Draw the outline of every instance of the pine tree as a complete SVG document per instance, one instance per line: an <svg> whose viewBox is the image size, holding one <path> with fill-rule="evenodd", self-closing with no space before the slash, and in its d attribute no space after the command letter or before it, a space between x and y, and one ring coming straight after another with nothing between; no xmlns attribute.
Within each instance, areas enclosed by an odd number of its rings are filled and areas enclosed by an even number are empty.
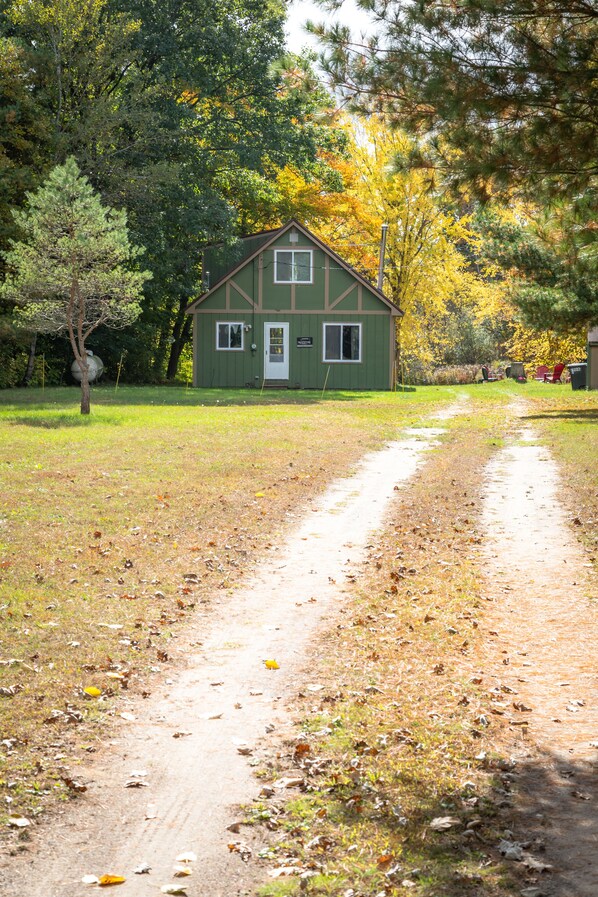
<svg viewBox="0 0 598 897"><path fill-rule="evenodd" d="M444 160L455 174L484 196L517 186L537 198L538 189L569 198L595 181L598 128L598 54L598 10L593 0L393 0L358 0L378 25L378 36L365 45L353 45L347 28L319 29L329 47L328 66L338 86L363 107L383 110L389 119L431 136L440 137L459 153ZM437 164L443 162L442 144L438 141Z"/></svg>
<svg viewBox="0 0 598 897"><path fill-rule="evenodd" d="M520 292L521 306L528 321L537 327L598 323L598 230L596 226L598 119L598 8L593 0L357 0L377 24L378 35L356 45L345 26L315 29L328 47L327 66L337 87L357 109L382 112L389 126L401 125L422 139L403 164L431 172L463 197L511 202L514 196L538 206L537 218L554 217L551 232L561 232L558 247L550 237L547 248L556 255L561 274L559 288Z"/></svg>
<svg viewBox="0 0 598 897"><path fill-rule="evenodd" d="M54 168L47 180L35 193L28 194L28 208L14 213L17 225L24 239L11 242L11 249L4 254L9 272L1 289L4 298L15 303L20 324L35 332L52 334L67 333L81 372L81 414L90 414L89 370L87 360L86 341L98 327L121 328L131 324L141 312L140 300L143 283L151 275L131 268L141 251L129 243L125 212L104 207L72 157L62 166Z"/></svg>

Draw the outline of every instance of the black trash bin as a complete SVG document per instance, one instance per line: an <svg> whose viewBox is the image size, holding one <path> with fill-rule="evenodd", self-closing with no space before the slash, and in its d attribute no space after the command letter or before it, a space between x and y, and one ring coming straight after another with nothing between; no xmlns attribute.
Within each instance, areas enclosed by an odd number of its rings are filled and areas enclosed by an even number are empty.
<svg viewBox="0 0 598 897"><path fill-rule="evenodd" d="M587 363L579 363L567 365L571 378L571 385L573 390L586 389L586 379Z"/></svg>

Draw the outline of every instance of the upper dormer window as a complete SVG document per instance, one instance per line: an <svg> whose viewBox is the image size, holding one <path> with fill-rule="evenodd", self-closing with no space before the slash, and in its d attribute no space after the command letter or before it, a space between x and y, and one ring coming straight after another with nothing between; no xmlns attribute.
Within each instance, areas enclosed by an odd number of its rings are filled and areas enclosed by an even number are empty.
<svg viewBox="0 0 598 897"><path fill-rule="evenodd" d="M313 280L312 250L275 250L274 257L275 272L274 283L311 283Z"/></svg>

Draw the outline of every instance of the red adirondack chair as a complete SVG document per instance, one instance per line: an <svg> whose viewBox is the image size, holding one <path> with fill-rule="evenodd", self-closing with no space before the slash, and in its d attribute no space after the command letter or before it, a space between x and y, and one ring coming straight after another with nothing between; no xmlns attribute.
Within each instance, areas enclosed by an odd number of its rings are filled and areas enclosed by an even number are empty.
<svg viewBox="0 0 598 897"><path fill-rule="evenodd" d="M553 383L562 383L561 377L565 366L564 364L556 364L553 370L552 375L545 374L544 378L544 382Z"/></svg>
<svg viewBox="0 0 598 897"><path fill-rule="evenodd" d="M544 382L549 372L549 368L545 365L540 365L537 369L534 376L534 380Z"/></svg>

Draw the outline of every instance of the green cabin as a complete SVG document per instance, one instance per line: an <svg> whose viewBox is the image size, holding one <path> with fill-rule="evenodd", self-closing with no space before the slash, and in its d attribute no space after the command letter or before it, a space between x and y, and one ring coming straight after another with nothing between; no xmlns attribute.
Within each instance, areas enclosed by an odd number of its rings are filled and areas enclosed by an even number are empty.
<svg viewBox="0 0 598 897"><path fill-rule="evenodd" d="M230 388L271 386L281 388L383 390L392 388L395 347L395 317L403 313L374 286L299 222L292 220L279 229L245 238L236 247L237 256L232 266L230 254L216 248L204 255L204 282L209 288L186 308L194 317L193 337L194 387Z"/></svg>

